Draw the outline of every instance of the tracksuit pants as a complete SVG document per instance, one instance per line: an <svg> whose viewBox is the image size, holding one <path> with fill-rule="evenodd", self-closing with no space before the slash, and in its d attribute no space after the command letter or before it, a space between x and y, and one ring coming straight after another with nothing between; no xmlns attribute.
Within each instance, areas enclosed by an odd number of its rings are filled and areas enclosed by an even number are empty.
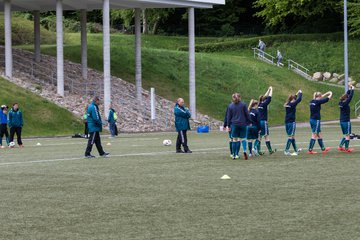
<svg viewBox="0 0 360 240"><path fill-rule="evenodd" d="M9 144L9 133L8 131L7 124L1 124L0 129L0 136L1 142L0 142L2 146L2 139L5 135L5 140L8 146Z"/></svg>
<svg viewBox="0 0 360 240"><path fill-rule="evenodd" d="M87 156L91 155L92 148L94 144L95 144L98 151L100 155L103 155L105 153L102 147L101 142L100 133L98 132L91 132L90 135L88 142L87 148L86 149L85 156Z"/></svg>
<svg viewBox="0 0 360 240"><path fill-rule="evenodd" d="M10 137L9 142L13 142L14 140L15 132L17 136L17 142L19 146L22 145L23 145L21 137L22 127L11 127L10 130Z"/></svg>
<svg viewBox="0 0 360 240"><path fill-rule="evenodd" d="M187 144L187 131L185 130L183 131L178 131L178 135L176 145L176 151L181 150L181 145L183 146L184 150L184 151L188 151L189 149L188 145Z"/></svg>

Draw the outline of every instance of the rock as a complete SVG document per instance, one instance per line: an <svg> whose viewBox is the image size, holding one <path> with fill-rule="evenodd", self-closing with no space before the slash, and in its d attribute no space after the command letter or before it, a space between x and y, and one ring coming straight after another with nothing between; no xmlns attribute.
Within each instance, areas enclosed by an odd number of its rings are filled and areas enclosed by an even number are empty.
<svg viewBox="0 0 360 240"><path fill-rule="evenodd" d="M338 78L340 75L336 73L333 73L333 78Z"/></svg>
<svg viewBox="0 0 360 240"><path fill-rule="evenodd" d="M358 88L360 88L360 83L357 83L355 87Z"/></svg>
<svg viewBox="0 0 360 240"><path fill-rule="evenodd" d="M328 82L333 83L337 83L339 80L337 78L333 78Z"/></svg>
<svg viewBox="0 0 360 240"><path fill-rule="evenodd" d="M345 80L340 80L338 83L338 85L344 85Z"/></svg>
<svg viewBox="0 0 360 240"><path fill-rule="evenodd" d="M354 87L356 85L356 81L352 81L350 82L349 80L349 84L353 85Z"/></svg>
<svg viewBox="0 0 360 240"><path fill-rule="evenodd" d="M343 80L345 76L345 74L342 74L337 77L339 80Z"/></svg>
<svg viewBox="0 0 360 240"><path fill-rule="evenodd" d="M352 77L349 77L348 80L349 84L351 82L353 82L353 81Z"/></svg>
<svg viewBox="0 0 360 240"><path fill-rule="evenodd" d="M317 72L313 74L313 78L316 80L321 81L319 80L323 80L323 74L321 72Z"/></svg>
<svg viewBox="0 0 360 240"><path fill-rule="evenodd" d="M324 80L328 80L331 79L332 75L330 72L326 72L323 74Z"/></svg>

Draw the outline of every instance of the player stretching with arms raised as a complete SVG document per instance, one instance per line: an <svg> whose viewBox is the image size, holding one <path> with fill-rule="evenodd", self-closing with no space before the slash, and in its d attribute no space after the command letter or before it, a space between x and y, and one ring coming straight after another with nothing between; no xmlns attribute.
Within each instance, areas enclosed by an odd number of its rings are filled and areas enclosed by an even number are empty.
<svg viewBox="0 0 360 240"><path fill-rule="evenodd" d="M340 125L344 136L341 141L338 150L341 151L349 153L353 151L353 149L349 148L350 136L351 132L350 111L350 107L349 105L353 97L354 93L354 88L351 84L347 93L348 94L344 94L340 99L339 105L340 111ZM345 144L345 148L343 147Z"/></svg>
<svg viewBox="0 0 360 240"><path fill-rule="evenodd" d="M288 136L288 138L284 153L286 155L297 156L298 154L298 149L296 143L295 137L296 127L296 108L298 104L302 101L302 92L303 91L299 90L296 95L291 95L289 96L287 101L284 105L286 113L285 118L285 124L286 132ZM289 150L291 145L292 145L294 149L294 153L290 153Z"/></svg>
<svg viewBox="0 0 360 240"><path fill-rule="evenodd" d="M321 133L321 105L326 103L330 100L332 96L332 92L330 91L322 95L321 92L316 92L315 91L313 100L310 101L310 123L312 131L312 135L309 146L308 150L308 154L315 154L318 152L313 151L314 146L317 138L320 147L322 151L324 154L330 150L330 147L325 147Z"/></svg>
<svg viewBox="0 0 360 240"><path fill-rule="evenodd" d="M260 117L261 133L260 132L261 137L265 137L266 145L270 154L276 153L276 149L272 149L269 135L268 118L268 106L270 103L272 99L273 92L273 88L270 86L265 95L259 97L259 104L258 109ZM262 154L260 150L261 144L260 142L258 149L259 153Z"/></svg>

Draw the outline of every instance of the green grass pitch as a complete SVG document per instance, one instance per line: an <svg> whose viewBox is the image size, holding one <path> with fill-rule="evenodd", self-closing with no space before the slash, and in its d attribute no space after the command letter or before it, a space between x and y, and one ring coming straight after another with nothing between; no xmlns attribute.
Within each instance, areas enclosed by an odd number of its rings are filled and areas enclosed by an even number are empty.
<svg viewBox="0 0 360 240"><path fill-rule="evenodd" d="M359 222L360 216L360 141L350 142L356 150L353 154L338 153L336 149L341 135L338 125L323 126L325 144L334 148L326 155L306 155L304 151L299 157L284 156L282 152L286 140L283 127L271 129L273 145L279 150L276 154L253 158L249 161L229 159L227 135L220 132L200 135L192 132L188 137L193 154L174 154L174 146L166 147L162 146L163 139L170 139L174 142L176 137L175 133L123 135L115 139L103 138L103 146L113 155L109 158L82 159L86 140L78 139L44 139L26 140L24 149L2 149L0 153L0 239L255 239L358 239L360 232ZM310 132L308 128L298 128L297 139L301 148L307 149ZM353 125L354 132L359 133L360 125ZM225 174L229 175L231 180L219 180ZM43 146L36 146L39 141Z"/></svg>

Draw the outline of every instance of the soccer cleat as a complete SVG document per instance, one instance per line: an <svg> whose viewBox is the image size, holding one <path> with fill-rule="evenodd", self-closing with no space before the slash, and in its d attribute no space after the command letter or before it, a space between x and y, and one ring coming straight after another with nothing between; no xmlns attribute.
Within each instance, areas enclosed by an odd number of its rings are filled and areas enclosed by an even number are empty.
<svg viewBox="0 0 360 240"><path fill-rule="evenodd" d="M239 155L235 155L234 159L239 159L240 158Z"/></svg>
<svg viewBox="0 0 360 240"><path fill-rule="evenodd" d="M89 159L94 158L96 157L92 155L85 155L85 158Z"/></svg>
<svg viewBox="0 0 360 240"><path fill-rule="evenodd" d="M233 157L232 153L230 156L231 160Z"/></svg>
<svg viewBox="0 0 360 240"><path fill-rule="evenodd" d="M300 155L296 152L289 154L292 156L296 156Z"/></svg>
<svg viewBox="0 0 360 240"><path fill-rule="evenodd" d="M330 147L326 147L323 151L322 149L322 153L325 154L331 149Z"/></svg>
<svg viewBox="0 0 360 240"><path fill-rule="evenodd" d="M265 154L265 152L261 152L261 151L257 153L261 156Z"/></svg>
<svg viewBox="0 0 360 240"><path fill-rule="evenodd" d="M288 151L284 151L284 155L289 156L292 154Z"/></svg>
<svg viewBox="0 0 360 240"><path fill-rule="evenodd" d="M186 153L180 149L181 150L176 150L176 153Z"/></svg>
<svg viewBox="0 0 360 240"><path fill-rule="evenodd" d="M249 158L253 156L252 154L249 154Z"/></svg>
<svg viewBox="0 0 360 240"><path fill-rule="evenodd" d="M309 154L316 154L318 153L312 150L310 150L306 153Z"/></svg>
<svg viewBox="0 0 360 240"><path fill-rule="evenodd" d="M243 158L244 160L248 160L248 156L246 152L243 153Z"/></svg>
<svg viewBox="0 0 360 240"><path fill-rule="evenodd" d="M269 154L271 155L277 152L277 149L273 149L275 150L269 151Z"/></svg>
<svg viewBox="0 0 360 240"><path fill-rule="evenodd" d="M345 148L339 146L338 149L338 150L343 152L344 150L345 152Z"/></svg>
<svg viewBox="0 0 360 240"><path fill-rule="evenodd" d="M6 146L1 146L1 149L4 149L5 147Z"/></svg>
<svg viewBox="0 0 360 240"><path fill-rule="evenodd" d="M351 153L355 150L353 148L349 148L349 149L343 151L343 152L347 153Z"/></svg>
<svg viewBox="0 0 360 240"><path fill-rule="evenodd" d="M104 158L109 157L110 153L105 153L107 152L104 153L99 156L104 157L106 157Z"/></svg>
<svg viewBox="0 0 360 240"><path fill-rule="evenodd" d="M190 150L186 150L185 153L192 153L192 151Z"/></svg>
<svg viewBox="0 0 360 240"><path fill-rule="evenodd" d="M19 148L24 148L24 145L19 145Z"/></svg>

